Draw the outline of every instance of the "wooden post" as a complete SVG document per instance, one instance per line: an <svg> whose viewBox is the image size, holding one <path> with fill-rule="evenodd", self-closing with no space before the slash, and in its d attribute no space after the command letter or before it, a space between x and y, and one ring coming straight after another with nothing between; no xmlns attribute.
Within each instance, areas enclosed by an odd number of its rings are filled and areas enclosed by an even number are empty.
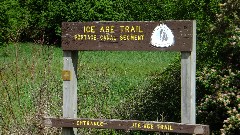
<svg viewBox="0 0 240 135"><path fill-rule="evenodd" d="M63 118L77 118L77 67L78 55L78 51L63 51L63 60L64 62L63 71L69 71L67 72L66 72L69 79L64 79L63 82ZM72 135L77 134L77 130L70 127L67 128L63 128L62 130L62 134L65 135Z"/></svg>
<svg viewBox="0 0 240 135"><path fill-rule="evenodd" d="M181 122L184 123L195 124L196 122L196 85L195 79L196 69L196 21L193 21L193 26L192 51L190 52L181 52Z"/></svg>

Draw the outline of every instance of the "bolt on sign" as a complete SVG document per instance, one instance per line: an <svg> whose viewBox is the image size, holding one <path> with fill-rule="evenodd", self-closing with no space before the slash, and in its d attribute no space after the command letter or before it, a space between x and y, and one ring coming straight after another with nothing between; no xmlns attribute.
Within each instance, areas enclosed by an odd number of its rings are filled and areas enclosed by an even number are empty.
<svg viewBox="0 0 240 135"><path fill-rule="evenodd" d="M163 21L161 22L64 22L62 25L62 46L63 50L119 50L129 51L144 50L162 50L185 51L191 51L192 47L192 21Z"/></svg>

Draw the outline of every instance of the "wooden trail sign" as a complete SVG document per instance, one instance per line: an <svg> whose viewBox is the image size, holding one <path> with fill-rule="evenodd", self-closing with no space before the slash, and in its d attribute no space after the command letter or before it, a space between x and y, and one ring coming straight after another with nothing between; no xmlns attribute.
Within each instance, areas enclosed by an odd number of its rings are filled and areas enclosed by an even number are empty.
<svg viewBox="0 0 240 135"><path fill-rule="evenodd" d="M119 50L128 51L132 51L141 50L146 51L161 50L192 51L193 25L192 21L163 21L161 22L70 22L72 23L67 22L62 24L62 49L65 50L114 50L121 51Z"/></svg>
<svg viewBox="0 0 240 135"><path fill-rule="evenodd" d="M63 118L45 118L44 123L45 126L56 127L63 127L62 131L63 135L72 135L77 133L75 128L94 128L113 129L136 130L163 132L183 133L194 134L200 134L209 135L209 127L206 125L202 125L196 124L196 111L195 102L196 94L195 89L196 55L196 21L186 20L150 22L62 22L62 44L64 65L62 74L63 80ZM129 120L87 119L77 118L77 71L78 51L101 51L99 50L110 51L181 51L181 123L165 122L161 122Z"/></svg>
<svg viewBox="0 0 240 135"><path fill-rule="evenodd" d="M108 129L119 129L128 131L131 130L151 131L160 132L182 133L189 134L197 134L208 135L209 133L209 126L205 125L195 124L188 124L169 122L164 122L148 121L128 120L107 119L97 119L77 118L78 119L64 118L59 119L57 118L45 118L43 123L47 126L52 127L68 127L83 128L87 128Z"/></svg>

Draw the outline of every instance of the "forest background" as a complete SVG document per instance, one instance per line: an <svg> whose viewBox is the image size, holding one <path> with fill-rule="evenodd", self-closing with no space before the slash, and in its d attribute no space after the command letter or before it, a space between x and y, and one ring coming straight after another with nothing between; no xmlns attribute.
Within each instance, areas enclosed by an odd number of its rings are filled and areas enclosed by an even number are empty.
<svg viewBox="0 0 240 135"><path fill-rule="evenodd" d="M53 134L60 133L61 129L51 129L43 128L41 124L41 116L61 116L62 80L57 74L61 74L61 67L62 53L59 48L61 40L61 22L110 21L150 21L173 20L197 20L197 71L196 75L197 105L197 123L210 125L211 133L216 134L224 134L235 135L240 132L240 55L240 0L234 0L114 0L1 0L0 5L0 86L0 134ZM151 120L180 122L180 59L178 54L174 53L159 54L155 52L151 53L101 52L96 53L90 52L84 52L81 56L84 62L78 67L83 74L77 79L82 80L90 76L90 81L80 84L84 90L79 92L79 99L83 99L85 103L79 103L79 117ZM139 82L135 82L139 76L147 78L143 75L136 75L135 71L147 67L136 67L134 61L143 57L152 57L152 56L160 58L174 56L176 59L166 60L166 68L146 71L148 83L140 82L145 85L139 86ZM112 64L121 63L126 64L133 63L131 68L135 67L134 72L125 78L120 78L119 85L113 85L109 78L110 74L124 75L125 70L115 72L112 67L105 67L113 61L102 62L110 57L116 58ZM107 130L81 129L79 133L90 134L151 134L147 132L130 132ZM104 63L101 68L95 68L99 61ZM117 89L116 95L109 89ZM88 64L89 70L82 68ZM130 57L136 57L131 62ZM98 108L104 108L100 113ZM97 94L100 99L95 99ZM102 57L103 61L97 58ZM126 58L120 61L119 58ZM150 64L145 61L145 65ZM131 85L127 84L131 80Z"/></svg>

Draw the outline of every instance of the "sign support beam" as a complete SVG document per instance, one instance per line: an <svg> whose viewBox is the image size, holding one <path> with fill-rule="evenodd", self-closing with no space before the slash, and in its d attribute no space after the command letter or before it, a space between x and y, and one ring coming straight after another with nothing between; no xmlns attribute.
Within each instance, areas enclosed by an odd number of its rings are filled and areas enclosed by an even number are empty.
<svg viewBox="0 0 240 135"><path fill-rule="evenodd" d="M77 116L77 69L78 55L78 51L63 51L63 59L64 63L63 67L63 71L70 71L69 75L70 77L69 79L63 80L63 118L76 118ZM65 135L77 135L77 130L72 128L73 127L64 127L62 131L62 134Z"/></svg>
<svg viewBox="0 0 240 135"><path fill-rule="evenodd" d="M181 52L181 121L182 123L195 124L196 122L196 85L195 79L196 69L196 21L193 21L193 25L192 30L193 28L192 43L192 51L190 52Z"/></svg>

